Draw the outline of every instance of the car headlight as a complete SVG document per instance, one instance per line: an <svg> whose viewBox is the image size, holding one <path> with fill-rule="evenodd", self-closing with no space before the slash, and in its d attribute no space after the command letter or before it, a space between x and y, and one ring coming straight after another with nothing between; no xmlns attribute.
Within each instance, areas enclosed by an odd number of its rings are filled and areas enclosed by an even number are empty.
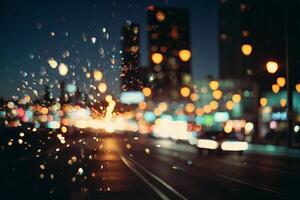
<svg viewBox="0 0 300 200"><path fill-rule="evenodd" d="M248 149L248 144L247 142L235 141L224 141L226 142L222 142L221 147L222 150L227 151L243 151Z"/></svg>
<svg viewBox="0 0 300 200"><path fill-rule="evenodd" d="M210 149L217 149L219 145L218 142L214 141L215 140L205 139L199 139L197 143L197 147L201 148Z"/></svg>

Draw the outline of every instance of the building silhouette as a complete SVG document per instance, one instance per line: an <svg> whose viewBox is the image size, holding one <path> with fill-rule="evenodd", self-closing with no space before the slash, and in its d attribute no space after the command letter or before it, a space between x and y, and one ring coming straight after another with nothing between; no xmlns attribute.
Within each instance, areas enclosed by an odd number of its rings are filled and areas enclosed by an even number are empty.
<svg viewBox="0 0 300 200"><path fill-rule="evenodd" d="M163 8L150 5L148 8L148 22L147 26L148 36L148 46L149 56L150 74L148 79L154 90L154 96L161 97L166 96L170 99L177 99L179 96L179 88L183 85L188 85L191 81L191 64L190 37L189 33L190 29L189 22L189 11L186 9Z"/></svg>
<svg viewBox="0 0 300 200"><path fill-rule="evenodd" d="M141 89L142 85L141 77L139 60L140 54L140 33L139 26L138 24L134 24L129 22L124 25L122 31L122 48L123 52L121 64L121 72L120 76L121 80L121 90L122 92L129 91L138 91Z"/></svg>
<svg viewBox="0 0 300 200"><path fill-rule="evenodd" d="M257 81L260 91L270 90L272 84L276 83L276 77L281 76L285 76L286 72L286 51L288 43L289 57L289 61L294 60L299 60L300 57L297 49L300 45L298 37L300 36L300 24L297 18L300 7L300 2L296 0L285 1L279 0L219 0L219 6L219 70L220 78L227 78L249 80L253 80ZM274 75L268 74L265 66L268 61L276 61L279 65L279 71ZM290 66L293 73L293 81L295 82L296 78L294 74L298 71L291 61Z"/></svg>

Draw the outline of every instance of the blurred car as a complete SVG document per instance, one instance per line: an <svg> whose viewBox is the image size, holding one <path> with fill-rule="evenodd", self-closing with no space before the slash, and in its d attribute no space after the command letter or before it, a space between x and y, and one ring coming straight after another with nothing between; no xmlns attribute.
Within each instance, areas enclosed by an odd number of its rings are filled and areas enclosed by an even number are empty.
<svg viewBox="0 0 300 200"><path fill-rule="evenodd" d="M230 133L223 133L220 142L220 149L227 152L229 151L234 152L238 152L241 154L246 150L248 149L248 142L245 141L245 135L241 133L237 132L234 132Z"/></svg>
<svg viewBox="0 0 300 200"><path fill-rule="evenodd" d="M219 144L220 138L222 133L219 131L206 131L204 132L199 132L197 136L198 140L196 144L200 151L205 150L209 150L207 151L211 152L211 150L215 150L219 148Z"/></svg>
<svg viewBox="0 0 300 200"><path fill-rule="evenodd" d="M207 131L198 134L198 140L196 145L199 149L200 151L207 150L211 154L214 150L215 151L219 153L226 152L239 152L241 155L243 151L248 149L248 144L245 140L245 138L244 134L240 133L232 132L234 133L226 133L222 131Z"/></svg>

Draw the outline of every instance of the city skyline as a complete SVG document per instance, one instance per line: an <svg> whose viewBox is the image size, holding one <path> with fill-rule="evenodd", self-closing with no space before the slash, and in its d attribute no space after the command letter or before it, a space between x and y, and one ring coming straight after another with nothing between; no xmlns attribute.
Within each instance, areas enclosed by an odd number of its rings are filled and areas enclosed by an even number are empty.
<svg viewBox="0 0 300 200"><path fill-rule="evenodd" d="M2 92L1 96L7 98L13 95L20 95L15 86L16 85L22 86L22 80L31 82L23 74L35 73L36 78L41 69L47 68L47 58L61 55L64 51L68 50L70 54L69 60L90 60L92 67L96 68L99 64L102 67L106 78L112 84L109 89L119 84L119 76L120 56L117 52L121 49L120 43L121 29L122 25L128 20L132 22L141 24L141 66L148 66L146 22L146 10L148 5L156 5L168 7L185 7L190 9L192 50L192 68L193 74L196 78L204 77L210 75L217 77L218 71L217 62L218 58L217 43L217 14L216 2L209 3L204 1L197 2L195 6L191 0L184 3L176 1L166 3L162 1L129 2L125 1L104 2L100 3L92 1L85 4L81 7L81 11L75 10L82 5L81 1L69 5L68 1L34 4L37 2L29 2L25 5L21 2L3 2L1 8L6 8L2 14L4 20L1 20L1 26L5 28L1 33L1 42L6 48L1 48L1 52L2 58L0 62L1 76L2 85L6 84L8 87L2 87ZM101 46L106 53L112 55L114 50L117 63L115 68L111 69L108 63L110 58L107 56L100 62L98 52ZM99 34L104 27L109 35L109 40L101 40L97 38L96 44L91 43L91 38ZM48 77L55 77L59 83L60 79L50 72ZM88 43L81 42L84 33ZM111 18L111 23L102 20L107 17ZM76 66L77 77L81 77L80 72ZM20 33L24 35L24 39L17 38ZM115 89L111 92L118 94L119 90ZM55 9L56 15L51 11ZM37 13L31 17L32 12ZM13 19L12 15L17 15ZM73 15L74 11L77 15Z"/></svg>

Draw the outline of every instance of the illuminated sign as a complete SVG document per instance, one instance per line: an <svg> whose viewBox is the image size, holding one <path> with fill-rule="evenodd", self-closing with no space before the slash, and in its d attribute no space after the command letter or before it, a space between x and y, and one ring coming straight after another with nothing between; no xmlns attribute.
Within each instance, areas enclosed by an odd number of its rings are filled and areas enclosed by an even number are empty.
<svg viewBox="0 0 300 200"><path fill-rule="evenodd" d="M228 120L229 118L229 113L227 112L217 112L214 114L214 118L215 122L224 122Z"/></svg>
<svg viewBox="0 0 300 200"><path fill-rule="evenodd" d="M120 99L122 103L127 104L138 104L140 102L144 101L144 96L142 92L136 91L128 91L130 92L125 92L121 93L121 95Z"/></svg>
<svg viewBox="0 0 300 200"><path fill-rule="evenodd" d="M75 93L77 89L76 85L72 84L67 84L66 87L66 91L69 93Z"/></svg>

